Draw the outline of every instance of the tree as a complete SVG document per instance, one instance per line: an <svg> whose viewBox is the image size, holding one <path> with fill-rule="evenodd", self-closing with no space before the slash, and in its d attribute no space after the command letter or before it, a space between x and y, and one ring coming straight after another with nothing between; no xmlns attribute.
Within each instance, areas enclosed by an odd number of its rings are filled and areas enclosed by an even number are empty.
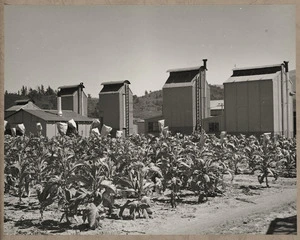
<svg viewBox="0 0 300 240"><path fill-rule="evenodd" d="M45 90L43 85L41 85L41 94L45 95Z"/></svg>
<svg viewBox="0 0 300 240"><path fill-rule="evenodd" d="M27 87L23 86L22 85L21 92L22 97L23 96L27 96L28 92L27 91Z"/></svg>
<svg viewBox="0 0 300 240"><path fill-rule="evenodd" d="M30 88L28 96L30 99L36 99L34 100L39 99L39 94L37 90L34 90Z"/></svg>
<svg viewBox="0 0 300 240"><path fill-rule="evenodd" d="M49 86L48 87L46 91L46 95L55 95L55 93L53 89Z"/></svg>

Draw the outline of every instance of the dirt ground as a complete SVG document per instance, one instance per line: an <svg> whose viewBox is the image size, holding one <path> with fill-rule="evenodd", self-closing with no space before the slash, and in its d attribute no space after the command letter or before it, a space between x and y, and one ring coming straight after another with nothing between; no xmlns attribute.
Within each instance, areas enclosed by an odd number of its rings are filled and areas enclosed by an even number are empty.
<svg viewBox="0 0 300 240"><path fill-rule="evenodd" d="M205 203L199 204L196 202L197 198L185 191L176 209L172 209L167 196L155 196L152 204L153 218L148 219L138 218L135 220L117 220L106 218L102 221L102 228L95 230L88 230L80 228L77 226L70 227L63 222L59 222L62 213L57 208L55 204L49 207L44 213L44 221L39 225L39 217L38 202L33 198L28 199L24 197L24 204L19 206L17 197L6 195L4 197L4 232L9 235L18 234L52 234L69 235L76 234L87 235L110 234L127 234L131 235L142 234L246 234L288 234L296 234L296 196L297 192L296 185L296 178L279 178L276 182L270 181L271 188L266 188L262 185L258 184L256 176L246 175L237 175L232 183L227 185L227 190L223 196L211 198ZM126 199L116 201L120 204L124 203Z"/></svg>

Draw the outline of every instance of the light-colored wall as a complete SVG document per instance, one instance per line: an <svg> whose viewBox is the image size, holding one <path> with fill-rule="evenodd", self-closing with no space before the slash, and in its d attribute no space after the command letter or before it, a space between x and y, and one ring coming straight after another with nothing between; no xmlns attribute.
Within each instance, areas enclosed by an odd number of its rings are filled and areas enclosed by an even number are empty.
<svg viewBox="0 0 300 240"><path fill-rule="evenodd" d="M88 114L88 99L86 94L85 93L84 91L83 93L83 111L82 115L85 116L89 115Z"/></svg>
<svg viewBox="0 0 300 240"><path fill-rule="evenodd" d="M72 110L77 113L79 114L79 107L78 109L79 105L78 103L78 99L79 95L78 97L78 91L76 91L75 93L74 91L73 98L73 109Z"/></svg>
<svg viewBox="0 0 300 240"><path fill-rule="evenodd" d="M205 114L205 118L210 116L210 88L208 83L206 80L206 103Z"/></svg>
<svg viewBox="0 0 300 240"><path fill-rule="evenodd" d="M281 134L282 132L282 111L281 96L282 98L281 89L281 74L280 74L276 76L273 81L273 89L274 93L273 98L274 110L273 115L274 113L274 132L278 134Z"/></svg>
<svg viewBox="0 0 300 240"><path fill-rule="evenodd" d="M78 131L79 135L80 135L84 137L89 137L90 133L90 128L91 124L78 124Z"/></svg>
<svg viewBox="0 0 300 240"><path fill-rule="evenodd" d="M59 133L57 129L57 127L56 123L47 123L47 131L46 133L48 138L51 138L58 135Z"/></svg>

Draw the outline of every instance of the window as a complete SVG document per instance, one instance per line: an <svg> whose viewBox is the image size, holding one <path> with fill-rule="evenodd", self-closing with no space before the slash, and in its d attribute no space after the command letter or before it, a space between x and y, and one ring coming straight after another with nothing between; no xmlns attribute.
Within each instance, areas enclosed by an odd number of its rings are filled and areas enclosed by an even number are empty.
<svg viewBox="0 0 300 240"><path fill-rule="evenodd" d="M217 122L212 122L210 123L209 124L209 132L218 132L219 130L219 123Z"/></svg>
<svg viewBox="0 0 300 240"><path fill-rule="evenodd" d="M148 132L159 132L158 122L148 122Z"/></svg>

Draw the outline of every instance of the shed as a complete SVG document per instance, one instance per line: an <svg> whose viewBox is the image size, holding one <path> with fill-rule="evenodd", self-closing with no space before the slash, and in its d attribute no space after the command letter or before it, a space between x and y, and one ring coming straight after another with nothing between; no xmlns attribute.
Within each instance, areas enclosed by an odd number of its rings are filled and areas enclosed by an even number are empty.
<svg viewBox="0 0 300 240"><path fill-rule="evenodd" d="M103 87L99 94L99 111L101 124L110 125L113 129L111 133L114 137L117 130L123 130L126 136L133 134L133 95L131 90L129 87L130 82L127 80L123 81L119 81L107 82L102 83Z"/></svg>
<svg viewBox="0 0 300 240"><path fill-rule="evenodd" d="M286 61L284 64L280 64L246 68L235 68L232 75L224 84L225 125L226 131L230 133L238 133L259 135L266 132L271 132L274 134L282 134L288 137L293 136L293 121L291 87L291 82L289 81L288 66Z"/></svg>
<svg viewBox="0 0 300 240"><path fill-rule="evenodd" d="M166 124L173 133L178 132L186 134L190 134L202 124L202 120L210 115L210 89L207 81L206 80L206 58L203 61L203 66L188 68L168 70L170 74L166 82L163 87L163 116L166 122Z"/></svg>
<svg viewBox="0 0 300 240"><path fill-rule="evenodd" d="M37 134L37 130L36 125L37 123L41 123L42 127L42 135L46 136L50 138L59 134L56 125L57 122L67 122L72 119L76 122L77 126L77 130L80 135L85 137L89 137L90 126L92 123L93 119L86 117L72 111L66 110L62 110L62 116L57 115L57 110L30 109L22 109L16 112L5 119L11 127L13 127L21 123L25 124L26 131L26 135L31 133L35 135Z"/></svg>
<svg viewBox="0 0 300 240"><path fill-rule="evenodd" d="M148 118L147 117L144 121L144 133L147 134L151 134L157 136L160 134L158 122L159 120L163 120L165 118L161 115L157 115L159 116L155 116Z"/></svg>
<svg viewBox="0 0 300 240"><path fill-rule="evenodd" d="M210 115L213 116L218 116L223 114L224 110L224 100L211 100L210 103Z"/></svg>
<svg viewBox="0 0 300 240"><path fill-rule="evenodd" d="M203 127L206 133L210 134L214 134L219 135L221 132L225 130L224 121L224 116L222 113L221 115L213 116L203 119Z"/></svg>

